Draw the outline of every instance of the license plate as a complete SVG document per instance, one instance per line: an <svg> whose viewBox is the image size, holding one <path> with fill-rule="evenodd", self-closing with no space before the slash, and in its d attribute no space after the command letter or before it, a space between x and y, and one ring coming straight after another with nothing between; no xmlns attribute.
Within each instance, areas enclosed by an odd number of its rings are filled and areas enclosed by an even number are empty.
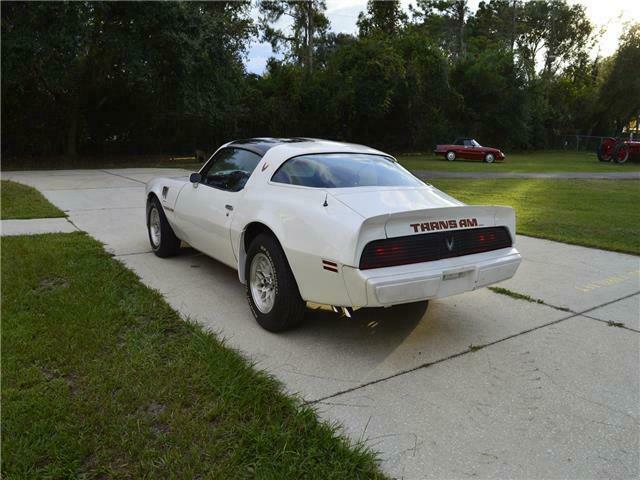
<svg viewBox="0 0 640 480"><path fill-rule="evenodd" d="M443 274L443 279L444 281L449 280L451 280L459 278L465 275L468 272L459 272L455 273Z"/></svg>

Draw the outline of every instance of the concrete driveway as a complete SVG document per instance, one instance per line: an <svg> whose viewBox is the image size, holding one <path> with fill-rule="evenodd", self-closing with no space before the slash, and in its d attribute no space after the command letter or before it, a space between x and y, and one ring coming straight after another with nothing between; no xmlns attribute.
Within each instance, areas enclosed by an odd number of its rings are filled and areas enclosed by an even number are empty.
<svg viewBox="0 0 640 480"><path fill-rule="evenodd" d="M72 222L99 240L148 285L161 291L176 310L206 326L284 383L288 391L298 393L329 421L337 421L354 441L362 440L380 453L384 469L392 476L406 478L638 478L640 474L640 258L520 236L517 244L525 259L516 277L500 286L546 302L533 303L483 290L432 302L423 318L404 308L358 311L352 320L315 311L301 328L278 336L260 329L251 316L236 272L188 248L176 258L162 260L150 253L144 219L144 182L158 174L181 174L176 169L133 169L20 172L3 172L2 177L35 186L54 204L67 212Z"/></svg>

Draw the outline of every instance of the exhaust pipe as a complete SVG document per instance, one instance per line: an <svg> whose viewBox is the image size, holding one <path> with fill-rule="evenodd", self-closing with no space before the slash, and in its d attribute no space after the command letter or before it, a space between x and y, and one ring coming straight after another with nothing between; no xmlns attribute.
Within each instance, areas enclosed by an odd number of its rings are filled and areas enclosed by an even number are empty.
<svg viewBox="0 0 640 480"><path fill-rule="evenodd" d="M311 302L307 302L307 308L314 310L319 310L330 311L345 317L350 318L352 317L352 312L356 309L349 307L338 307L334 305L320 304L315 303Z"/></svg>

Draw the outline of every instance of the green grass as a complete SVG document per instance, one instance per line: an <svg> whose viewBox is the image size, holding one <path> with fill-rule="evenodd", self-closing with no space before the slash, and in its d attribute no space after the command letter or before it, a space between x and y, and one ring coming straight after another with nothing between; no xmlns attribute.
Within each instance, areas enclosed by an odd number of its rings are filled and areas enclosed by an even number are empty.
<svg viewBox="0 0 640 480"><path fill-rule="evenodd" d="M515 292L505 288L499 287L487 287L492 291L499 294L508 296L515 299L520 300L526 301L532 303L544 304L545 302L540 299L536 299L528 295Z"/></svg>
<svg viewBox="0 0 640 480"><path fill-rule="evenodd" d="M538 173L547 172L619 172L640 171L640 163L628 162L622 165L599 162L594 152L554 151L536 151L517 153L507 152L507 160L489 165L480 161L457 160L451 163L441 157L437 157L432 154L398 154L397 158L406 167L411 170L466 172ZM165 155L130 155L69 158L63 157L3 159L3 170L19 170L115 168L145 167L152 168L182 168L195 171L202 167L202 162L197 162L185 154L176 158Z"/></svg>
<svg viewBox="0 0 640 480"><path fill-rule="evenodd" d="M466 203L477 205L505 205L514 207L516 211L517 233L575 244L640 255L640 180L584 180L516 179L435 179L431 182L438 188Z"/></svg>
<svg viewBox="0 0 640 480"><path fill-rule="evenodd" d="M546 151L510 154L508 152L505 161L488 164L479 161L457 160L450 162L441 157L437 157L431 154L427 155L401 155L397 157L400 163L410 170L465 172L521 173L566 172L619 172L640 171L640 163L628 162L622 165L599 162L594 153L555 151Z"/></svg>
<svg viewBox="0 0 640 480"><path fill-rule="evenodd" d="M251 367L241 356L198 326L184 321L163 300L160 294L145 287L132 272L110 257L96 241L81 233L2 238L2 478L51 478L382 478L372 454L360 445L352 445L337 434L334 428L318 421L315 412L295 398L284 395L279 384L271 377Z"/></svg>
<svg viewBox="0 0 640 480"><path fill-rule="evenodd" d="M44 196L34 188L14 182L2 180L0 185L1 195L1 207L0 217L3 219L28 219L37 218L64 217L65 214L46 200Z"/></svg>

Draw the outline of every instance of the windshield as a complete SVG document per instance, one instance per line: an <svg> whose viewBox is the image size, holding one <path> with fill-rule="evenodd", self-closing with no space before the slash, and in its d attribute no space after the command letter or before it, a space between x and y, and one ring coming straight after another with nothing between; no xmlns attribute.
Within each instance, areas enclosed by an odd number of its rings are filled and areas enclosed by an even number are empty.
<svg viewBox="0 0 640 480"><path fill-rule="evenodd" d="M470 142L472 146L476 147L480 147L481 146L477 141L472 139Z"/></svg>
<svg viewBox="0 0 640 480"><path fill-rule="evenodd" d="M330 153L328 154L314 154L298 156L288 160L276 171L272 178L274 182L317 188L342 188L372 186L420 186L424 184L419 180L401 167L392 159L383 155L344 153Z"/></svg>

